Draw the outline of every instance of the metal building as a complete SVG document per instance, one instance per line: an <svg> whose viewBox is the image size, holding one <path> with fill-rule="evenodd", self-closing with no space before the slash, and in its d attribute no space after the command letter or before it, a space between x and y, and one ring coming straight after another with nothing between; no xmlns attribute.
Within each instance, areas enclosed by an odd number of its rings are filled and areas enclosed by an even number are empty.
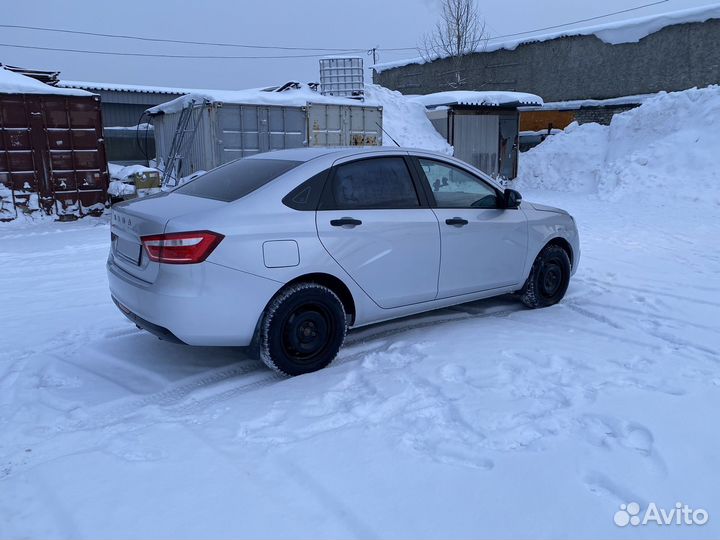
<svg viewBox="0 0 720 540"><path fill-rule="evenodd" d="M233 160L268 151L309 146L382 145L382 106L353 99L323 96L307 85L290 83L278 88L191 94L148 110L153 126L159 166L166 171L165 180L187 176L198 171L206 171Z"/></svg>
<svg viewBox="0 0 720 540"><path fill-rule="evenodd" d="M57 215L61 219L70 219L103 212L107 201L108 173L102 129L101 101L98 96L85 91L57 88L0 67L0 220L14 220L20 211L30 213L38 211Z"/></svg>
<svg viewBox="0 0 720 540"><path fill-rule="evenodd" d="M668 91L677 91L720 83L720 3L709 3L692 8L582 27L563 28L524 37L511 37L506 41L495 39L483 44L479 51L465 55L459 70L452 59L443 58L427 62L421 57L374 65L374 83L405 93L422 94L446 90L460 77L462 88L493 90L521 90L540 95L548 102L594 99L600 100Z"/></svg>
<svg viewBox="0 0 720 540"><path fill-rule="evenodd" d="M454 156L469 163L495 178L512 179L517 177L519 145L519 107L530 106L542 106L543 101L540 97L530 94L514 92L496 92L452 91L425 95L412 98L426 107L428 117L436 129L454 148Z"/></svg>
<svg viewBox="0 0 720 540"><path fill-rule="evenodd" d="M181 88L80 81L59 80L58 87L80 89L100 95L101 101L108 160L122 165L139 164L148 165L148 160L155 157L154 138L152 132L147 130L147 117L144 112L149 108L197 90Z"/></svg>

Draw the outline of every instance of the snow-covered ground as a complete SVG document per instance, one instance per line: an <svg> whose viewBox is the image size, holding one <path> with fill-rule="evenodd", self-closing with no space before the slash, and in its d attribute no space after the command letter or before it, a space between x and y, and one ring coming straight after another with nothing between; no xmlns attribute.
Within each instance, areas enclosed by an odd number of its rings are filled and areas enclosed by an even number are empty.
<svg viewBox="0 0 720 540"><path fill-rule="evenodd" d="M469 537L708 538L720 536L720 496L717 487L720 447L716 416L720 406L720 251L718 245L720 206L714 196L673 196L675 190L621 190L614 197L593 171L579 172L568 164L565 173L592 176L571 180L577 189L543 185L528 170L518 183L526 199L567 208L577 219L583 248L581 263L562 304L543 310L526 310L510 296L479 302L353 331L337 361L325 371L292 379L281 378L235 349L191 348L162 342L134 328L109 301L104 266L110 231L103 217L70 223L8 223L0 228L0 537L320 537L465 538ZM708 511L706 525L617 527L612 520L620 505L632 502L672 509L677 502ZM555 157L556 144L544 143L524 157L528 165ZM674 176L683 195L698 187L681 179L711 174L698 169ZM666 169L651 162L637 176L644 186ZM636 132L648 145L661 144L662 132Z"/></svg>

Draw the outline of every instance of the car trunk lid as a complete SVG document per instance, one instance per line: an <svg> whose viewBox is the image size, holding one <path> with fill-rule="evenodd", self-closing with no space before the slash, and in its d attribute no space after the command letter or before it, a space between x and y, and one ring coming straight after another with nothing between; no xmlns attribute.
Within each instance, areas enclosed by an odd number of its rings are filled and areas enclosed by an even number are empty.
<svg viewBox="0 0 720 540"><path fill-rule="evenodd" d="M116 265L126 272L139 279L148 283L154 283L160 269L160 263L151 261L142 246L141 238L150 235L164 234L168 220L185 215L225 207L227 203L215 200L170 193L124 202L113 206L111 221L112 256Z"/></svg>

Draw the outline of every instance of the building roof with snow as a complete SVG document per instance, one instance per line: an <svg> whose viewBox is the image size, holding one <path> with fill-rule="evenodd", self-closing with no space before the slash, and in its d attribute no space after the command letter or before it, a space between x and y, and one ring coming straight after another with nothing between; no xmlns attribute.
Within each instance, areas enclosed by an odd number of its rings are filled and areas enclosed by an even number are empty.
<svg viewBox="0 0 720 540"><path fill-rule="evenodd" d="M257 105L269 105L293 107L302 107L309 103L362 106L380 106L376 101L367 99L363 100L323 95L306 84L297 83L292 85L286 85L282 87L258 88L234 91L222 90L204 90L192 92L165 103L149 108L148 114L153 115L178 112L192 103L201 103L206 102L217 103Z"/></svg>
<svg viewBox="0 0 720 540"><path fill-rule="evenodd" d="M66 88L62 88L51 86L33 78L0 67L0 94L27 94L50 95L81 96L90 96L94 94L80 89Z"/></svg>
<svg viewBox="0 0 720 540"><path fill-rule="evenodd" d="M519 92L489 91L445 91L425 95L413 96L411 99L423 105L429 109L444 106L472 106L483 107L516 108L523 106L531 106L538 107L543 105L543 99L537 95Z"/></svg>
<svg viewBox="0 0 720 540"><path fill-rule="evenodd" d="M685 23L702 22L712 19L720 18L720 3L683 10L643 17L611 22L605 24L564 30L514 39L489 39L487 45L478 53L491 52L503 49L512 50L523 44L546 41L572 36L583 36L592 35L609 44L633 43L668 26ZM388 69L414 64L422 64L428 61L423 57L415 57L407 59L389 62L383 62L370 66L378 73ZM440 59L442 57L435 57L430 60Z"/></svg>
<svg viewBox="0 0 720 540"><path fill-rule="evenodd" d="M199 89L183 88L177 87L161 86L126 84L103 82L76 81L61 79L58 83L58 87L80 89L92 91L103 91L126 92L149 94L176 94L181 95L195 92L206 91Z"/></svg>
<svg viewBox="0 0 720 540"><path fill-rule="evenodd" d="M465 55L459 65L445 58L425 62L422 58L382 64L373 75L373 82L404 93L421 94L467 89L494 91L521 91L541 96L546 103L608 99L701 87L720 83L720 2L707 6L640 18L500 42L491 40L487 47L476 53Z"/></svg>

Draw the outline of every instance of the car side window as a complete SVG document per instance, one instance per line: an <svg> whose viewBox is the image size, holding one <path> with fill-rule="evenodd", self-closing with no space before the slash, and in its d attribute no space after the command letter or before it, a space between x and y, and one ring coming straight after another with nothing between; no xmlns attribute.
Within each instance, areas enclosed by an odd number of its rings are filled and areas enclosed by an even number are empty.
<svg viewBox="0 0 720 540"><path fill-rule="evenodd" d="M293 209L303 211L314 211L317 209L325 182L329 173L328 169L315 175L298 186L285 196L282 201L285 205Z"/></svg>
<svg viewBox="0 0 720 540"><path fill-rule="evenodd" d="M439 208L498 208L498 193L494 188L479 178L454 166L433 160L419 159L420 164L429 184Z"/></svg>
<svg viewBox="0 0 720 540"><path fill-rule="evenodd" d="M364 159L340 165L336 169L330 184L330 192L327 203L333 209L393 209L416 208L420 206L420 202L412 178L405 161L402 157L383 157Z"/></svg>

